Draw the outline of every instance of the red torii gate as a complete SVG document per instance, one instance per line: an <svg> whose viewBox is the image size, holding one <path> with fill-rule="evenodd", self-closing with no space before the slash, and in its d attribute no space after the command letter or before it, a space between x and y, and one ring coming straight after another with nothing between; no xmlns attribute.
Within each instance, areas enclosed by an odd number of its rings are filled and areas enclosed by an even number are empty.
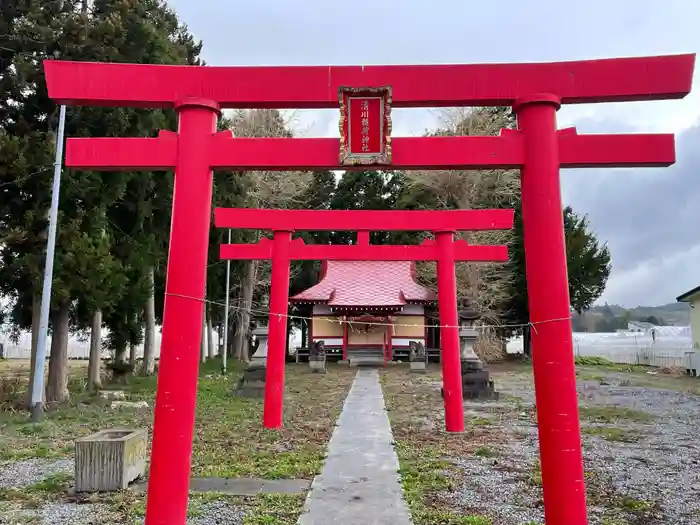
<svg viewBox="0 0 700 525"><path fill-rule="evenodd" d="M44 61L49 97L62 104L174 108L179 114L179 131L152 138L67 139L66 165L93 170L176 169L161 356L158 379L146 515L146 525L185 525L190 469L212 190L212 169L354 169L340 164L338 139L233 138L229 132L215 133L220 108L338 108L341 87L391 86L394 107L431 107L512 105L518 116L518 130L495 137L432 137L392 139L392 162L384 169L469 169L519 168L522 175L522 201L530 314L532 323L540 323L532 338L545 516L548 525L585 525L587 519L570 317L559 174L559 167L630 166L670 166L675 160L673 135L582 135L556 129L556 112L560 104L673 99L682 98L691 91L695 54L553 63L411 66L210 67Z"/></svg>
<svg viewBox="0 0 700 525"><path fill-rule="evenodd" d="M456 231L512 229L514 212L510 210L388 211L382 210L284 210L216 208L215 225L222 228L269 230L273 231L273 239L263 239L255 244L221 244L220 252L221 259L258 260L267 259L272 261L269 325L269 345L265 387L264 424L266 428L282 427L284 374L291 260L337 260L438 261L438 294L441 337L441 348L446 431L464 432L464 422L459 345L455 261L508 261L507 246L472 246L463 240L453 241ZM421 245L370 245L369 231L429 231L435 234L435 240L425 240ZM296 231L358 231L357 245L308 245L300 238L292 240L290 235Z"/></svg>

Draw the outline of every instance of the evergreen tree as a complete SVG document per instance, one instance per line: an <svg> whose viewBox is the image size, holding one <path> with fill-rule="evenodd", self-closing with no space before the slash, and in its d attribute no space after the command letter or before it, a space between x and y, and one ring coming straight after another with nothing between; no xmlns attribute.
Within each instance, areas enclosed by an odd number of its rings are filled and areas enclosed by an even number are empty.
<svg viewBox="0 0 700 525"><path fill-rule="evenodd" d="M46 245L46 217L51 193L51 167L55 138L57 107L48 99L41 61L47 58L169 64L196 63L200 47L164 3L158 0L96 0L90 14L79 1L11 2L7 11L3 5L3 23L13 31L3 42L0 114L0 183L4 192L0 208L0 234L3 241L0 271L2 292L13 297L12 320L16 329L30 328L38 313L37 295L41 285ZM144 278L166 250L172 180L165 174L64 172L62 181L51 314L53 335L47 401L61 401L67 397L67 337L72 318L74 328L88 327L92 311L104 310L106 323L112 330L112 348L122 350L125 339L132 343L140 332L138 317L148 296ZM66 126L66 136L149 136L161 129L175 129L175 114L170 111L150 111L127 108L87 108L69 108Z"/></svg>
<svg viewBox="0 0 700 525"><path fill-rule="evenodd" d="M578 216L569 206L563 210L564 228L571 309L579 314L591 307L604 291L611 269L609 249L600 243L590 228L586 217ZM515 207L514 241L510 248L510 264L512 275L510 300L506 309L505 320L511 324L523 325L529 322L529 315L525 261L525 253L521 207L519 201Z"/></svg>

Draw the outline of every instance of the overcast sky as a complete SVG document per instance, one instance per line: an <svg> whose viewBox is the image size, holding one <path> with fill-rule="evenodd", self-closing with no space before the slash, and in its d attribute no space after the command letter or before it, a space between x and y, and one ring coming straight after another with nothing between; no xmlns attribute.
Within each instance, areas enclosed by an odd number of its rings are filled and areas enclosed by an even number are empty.
<svg viewBox="0 0 700 525"><path fill-rule="evenodd" d="M317 0L258 0L247 2L224 0L169 0L196 37L204 41L203 58L211 65L357 65L552 61L697 52L700 48L700 0L589 0L585 2L530 0L471 1L467 0L354 0L348 3ZM627 306L654 305L674 301L676 296L700 283L700 93L700 75L695 75L696 93L680 101L565 106L558 114L560 127L576 125L581 132L677 132L677 165L664 169L570 170L562 172L563 199L579 213L587 214L596 233L611 246L613 272L602 300ZM337 110L296 112L302 136L337 136ZM395 112L393 136L420 135L425 129L436 125L436 111L409 109Z"/></svg>

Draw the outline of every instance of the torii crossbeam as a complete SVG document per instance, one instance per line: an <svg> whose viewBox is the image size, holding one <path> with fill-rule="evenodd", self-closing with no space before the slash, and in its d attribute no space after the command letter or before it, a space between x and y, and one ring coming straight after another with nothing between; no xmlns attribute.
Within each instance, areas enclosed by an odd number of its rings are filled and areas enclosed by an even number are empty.
<svg viewBox="0 0 700 525"><path fill-rule="evenodd" d="M455 272L455 261L485 262L506 262L508 258L507 246L472 246L462 240L454 241L454 232L461 231L512 229L514 215L513 210L386 211L380 210L272 210L217 208L215 212L215 226L222 228L272 230L274 239L264 239L254 244L222 244L220 250L221 259L270 259L272 263L269 327L269 344L265 392L264 425L268 428L282 427L283 391L291 260L381 260L438 261L438 294L441 337L441 351L446 431L463 433L464 429ZM434 233L436 240L425 240L421 245L370 245L369 231L428 231ZM308 245L300 238L291 240L293 231L358 231L357 245Z"/></svg>
<svg viewBox="0 0 700 525"><path fill-rule="evenodd" d="M44 65L49 96L59 104L174 108L179 114L178 133L163 133L157 138L109 138L67 139L67 166L95 170L175 169L175 180L160 364L158 377L146 515L146 525L184 525L186 520L196 395L212 193L212 169L353 169L340 164L338 139L236 139L226 132L215 133L220 108L340 108L339 94L345 89L391 86L393 107L512 106L518 118L518 130L506 132L497 137L429 137L392 139L392 163L374 169L520 168L521 188L530 317L538 326L532 338L545 515L547 525L587 525L587 517L570 316L559 173L560 167L629 166L667 166L675 162L673 135L580 135L556 129L556 112L561 104L679 99L691 92L695 54L552 63L410 66L218 67L90 63L48 60Z"/></svg>

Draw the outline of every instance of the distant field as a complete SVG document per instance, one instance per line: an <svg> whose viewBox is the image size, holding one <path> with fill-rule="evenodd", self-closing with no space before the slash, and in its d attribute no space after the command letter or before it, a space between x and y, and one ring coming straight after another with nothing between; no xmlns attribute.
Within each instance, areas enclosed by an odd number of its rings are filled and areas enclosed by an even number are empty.
<svg viewBox="0 0 700 525"><path fill-rule="evenodd" d="M30 359L5 359L0 361L0 376L11 375L29 376L30 372ZM71 374L78 373L87 368L88 362L87 360L69 360L69 367ZM48 374L48 362L47 360L45 369Z"/></svg>

